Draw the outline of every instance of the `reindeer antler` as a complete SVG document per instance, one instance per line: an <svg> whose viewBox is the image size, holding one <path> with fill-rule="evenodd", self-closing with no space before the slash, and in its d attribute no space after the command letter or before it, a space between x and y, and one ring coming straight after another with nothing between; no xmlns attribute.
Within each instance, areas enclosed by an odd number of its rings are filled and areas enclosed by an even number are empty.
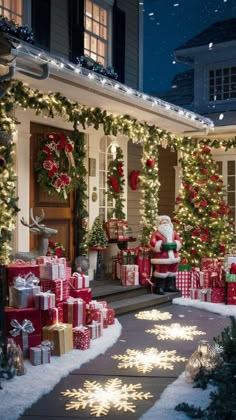
<svg viewBox="0 0 236 420"><path fill-rule="evenodd" d="M35 234L39 234L47 236L50 236L58 233L59 232L55 229L51 228L45 226L45 224L40 224L40 223L44 218L45 214L43 209L41 209L41 215L39 216L34 217L33 212L33 208L30 208L30 218L32 219L33 223L30 224L26 222L26 220L22 217L20 220L23 225L29 227L31 232Z"/></svg>

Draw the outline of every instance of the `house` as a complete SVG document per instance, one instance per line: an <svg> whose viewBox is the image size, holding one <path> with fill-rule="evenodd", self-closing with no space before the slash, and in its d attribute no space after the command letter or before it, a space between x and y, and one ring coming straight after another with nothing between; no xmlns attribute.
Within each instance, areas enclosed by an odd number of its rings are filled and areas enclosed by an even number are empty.
<svg viewBox="0 0 236 420"><path fill-rule="evenodd" d="M142 18L138 1L90 0L25 0L21 2L12 2L12 10L0 5L0 13L16 21L21 26L26 24L33 29L35 43L30 42L25 35L25 31L1 34L1 38L4 46L0 59L0 73L1 81L14 80L20 91L17 99L15 91L12 97L14 103L14 115L19 123L16 127L14 138L16 145L15 167L17 176L17 191L19 211L13 241L13 250L28 251L35 247L35 238L20 222L21 217L28 219L29 207L38 215L43 207L45 214L45 225L58 229L58 235L53 238L62 243L66 250L66 256L72 265L78 253L78 238L81 230L86 224L89 229L95 217L99 214L103 215L106 221L108 211L114 204L107 202L106 189L107 166L112 144L119 147L123 150L125 182L124 195L125 201L124 210L137 244L140 231L140 209L141 191L132 190L128 182L131 170L140 170L143 151L142 142L147 127L159 127L161 133L180 135L193 133L204 134L214 129L211 120L202 116L148 95L142 92ZM49 195L41 189L36 177L34 165L39 145L44 135L54 132L64 132L70 137L74 130L71 112L74 103L78 104L79 109L84 118L84 123L79 123L79 130L85 140L85 162L86 172L85 181L87 198L86 205L88 217L80 218L79 222L74 210L77 204L77 216L81 212L75 195L71 193L63 199ZM160 150L160 172L163 182L163 189L160 193L160 212L171 213L174 207L175 189L174 180L174 168L177 164L176 153L164 148ZM112 78L83 66L77 58L89 56L105 70L112 63L119 79ZM106 123L121 124L124 119L126 126L114 135L107 135L104 129L104 115L106 115ZM107 262L114 253L114 246L108 247ZM142 129L135 134L135 127L140 121ZM2 93L2 100L10 95L9 90ZM90 254L91 265L95 265L95 256ZM53 114L48 112L49 108L54 110ZM125 136L125 128L129 134ZM166 140L164 146L168 146Z"/></svg>
<svg viewBox="0 0 236 420"><path fill-rule="evenodd" d="M207 138L214 139L231 139L235 137L236 131L236 48L236 18L222 21L217 21L176 49L174 54L177 61L187 65L190 69L176 75L172 83L172 89L159 95L163 99L209 118L214 122L214 132L208 133ZM236 200L235 196L236 192L235 188L236 166L236 150L231 148L225 152L220 149L214 149L213 154L214 158L218 163L219 172L223 175L223 181L227 188L227 193L228 201L233 211L234 220L236 220Z"/></svg>

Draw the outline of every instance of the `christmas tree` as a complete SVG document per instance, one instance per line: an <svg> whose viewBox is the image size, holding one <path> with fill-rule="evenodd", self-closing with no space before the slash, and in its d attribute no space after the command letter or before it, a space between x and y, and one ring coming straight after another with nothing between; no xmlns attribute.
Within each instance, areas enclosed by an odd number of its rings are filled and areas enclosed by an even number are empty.
<svg viewBox="0 0 236 420"><path fill-rule="evenodd" d="M108 246L108 243L106 234L103 227L103 222L99 215L97 216L94 221L91 231L89 233L88 241L88 245L90 248L95 247L104 248Z"/></svg>
<svg viewBox="0 0 236 420"><path fill-rule="evenodd" d="M182 186L179 195L176 200L177 207L173 221L177 230L183 241L183 246L181 252L181 257L194 265L198 265L203 257L217 257L222 256L228 251L233 241L234 231L233 221L231 215L231 210L224 198L226 194L221 175L219 175L216 162L212 159L211 148L206 144L200 144L189 153L184 153L180 160L182 167Z"/></svg>

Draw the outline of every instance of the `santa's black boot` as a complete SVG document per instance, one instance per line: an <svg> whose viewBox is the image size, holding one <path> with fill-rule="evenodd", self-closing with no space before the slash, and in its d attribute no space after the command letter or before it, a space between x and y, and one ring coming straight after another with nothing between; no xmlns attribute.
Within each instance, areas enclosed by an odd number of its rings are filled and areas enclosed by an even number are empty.
<svg viewBox="0 0 236 420"><path fill-rule="evenodd" d="M165 286L164 291L167 292L179 292L179 291L176 287L176 277L174 276L172 277L167 277Z"/></svg>
<svg viewBox="0 0 236 420"><path fill-rule="evenodd" d="M157 280L156 278L156 286L153 291L154 294L163 295L165 295L164 287L165 281L165 279L159 279Z"/></svg>

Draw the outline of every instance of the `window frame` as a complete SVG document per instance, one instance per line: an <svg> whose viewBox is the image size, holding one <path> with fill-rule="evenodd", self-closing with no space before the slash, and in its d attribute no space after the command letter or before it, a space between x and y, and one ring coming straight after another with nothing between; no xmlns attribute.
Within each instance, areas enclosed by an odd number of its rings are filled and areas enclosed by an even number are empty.
<svg viewBox="0 0 236 420"><path fill-rule="evenodd" d="M23 21L23 15L24 7L23 5L24 1L22 0L19 8L21 9L20 13L17 11L15 11L15 5L19 6L19 0L11 0L5 1L7 0L2 0L0 6L0 14L7 18L11 21L13 21L17 24L22 25ZM4 4L7 2L9 5Z"/></svg>
<svg viewBox="0 0 236 420"><path fill-rule="evenodd" d="M208 69L208 103L222 103L236 100L236 67L234 64L226 66L220 65ZM232 90L232 85L234 85L234 90ZM231 96L233 92L234 96ZM235 80L231 80L234 78ZM218 88L218 93L217 91Z"/></svg>

